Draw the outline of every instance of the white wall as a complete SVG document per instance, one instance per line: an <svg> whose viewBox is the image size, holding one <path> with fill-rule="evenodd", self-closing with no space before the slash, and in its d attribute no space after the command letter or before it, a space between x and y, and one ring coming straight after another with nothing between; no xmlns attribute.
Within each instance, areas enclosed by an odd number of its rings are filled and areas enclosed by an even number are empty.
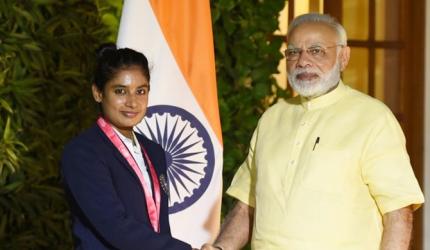
<svg viewBox="0 0 430 250"><path fill-rule="evenodd" d="M424 189L426 202L424 214L424 250L430 250L430 0L426 0L426 23L425 29L426 33L425 42L425 103L425 110L424 143L425 143L424 150Z"/></svg>

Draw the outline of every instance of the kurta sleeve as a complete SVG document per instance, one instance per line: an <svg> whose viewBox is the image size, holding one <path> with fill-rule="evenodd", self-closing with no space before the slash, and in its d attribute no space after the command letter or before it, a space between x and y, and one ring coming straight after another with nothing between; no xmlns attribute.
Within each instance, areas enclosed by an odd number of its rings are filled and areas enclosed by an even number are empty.
<svg viewBox="0 0 430 250"><path fill-rule="evenodd" d="M256 145L258 134L258 127L254 132L250 143L249 150L247 157L239 168L234 177L230 186L226 193L235 198L252 207L255 207L255 192L256 174L255 155Z"/></svg>
<svg viewBox="0 0 430 250"><path fill-rule="evenodd" d="M386 113L381 115L375 122L373 129L369 136L362 158L362 174L364 182L368 185L369 190L382 214L411 205L416 209L424 202L424 197L413 171L406 149L404 135L395 117L390 111L386 111Z"/></svg>

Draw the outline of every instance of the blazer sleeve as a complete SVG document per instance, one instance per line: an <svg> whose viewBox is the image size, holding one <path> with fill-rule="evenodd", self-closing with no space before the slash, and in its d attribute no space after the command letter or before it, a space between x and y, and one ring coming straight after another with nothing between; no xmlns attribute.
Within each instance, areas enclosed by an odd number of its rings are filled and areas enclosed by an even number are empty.
<svg viewBox="0 0 430 250"><path fill-rule="evenodd" d="M114 247L118 249L136 250L143 249L148 246L155 250L161 249L165 250L170 249L180 250L185 249L191 249L190 245L174 238L168 233L163 234L154 232L152 228L148 225L139 221L127 214L116 192L110 176L110 172L107 166L105 166L104 159L99 157L95 149L95 142L82 142L71 144L65 148L62 159L62 173L66 188L70 194L72 200L81 211L94 229L104 240Z"/></svg>

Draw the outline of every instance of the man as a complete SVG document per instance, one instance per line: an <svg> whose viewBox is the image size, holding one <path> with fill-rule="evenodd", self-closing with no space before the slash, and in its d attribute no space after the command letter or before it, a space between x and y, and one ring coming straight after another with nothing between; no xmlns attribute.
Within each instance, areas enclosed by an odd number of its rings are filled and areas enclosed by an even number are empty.
<svg viewBox="0 0 430 250"><path fill-rule="evenodd" d="M339 76L348 64L350 53L344 28L328 15L306 14L296 18L291 24L287 35L288 47L286 51L288 78L292 88L300 95L286 101L281 101L266 111L261 118L251 140L248 157L238 170L227 193L237 198L238 202L226 218L219 236L213 245L205 244L202 249L241 249L250 239L252 249L313 250L408 250L411 235L413 211L424 202L423 195L412 170L405 146L405 139L400 127L394 116L384 104L343 84Z"/></svg>

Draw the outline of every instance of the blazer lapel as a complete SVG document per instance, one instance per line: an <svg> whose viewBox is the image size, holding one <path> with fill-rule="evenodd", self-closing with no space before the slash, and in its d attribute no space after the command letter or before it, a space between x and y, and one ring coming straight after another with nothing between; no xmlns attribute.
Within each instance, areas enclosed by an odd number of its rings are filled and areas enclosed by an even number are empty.
<svg viewBox="0 0 430 250"><path fill-rule="evenodd" d="M159 162L158 152L153 151L152 149L145 140L143 140L138 137L138 141L140 142L141 146L143 146L146 151L147 151L149 159L150 159L152 163L154 168L157 175L157 177L159 177L161 173L160 172L160 165L161 163ZM145 164L147 164L148 167L149 165L149 164L144 156Z"/></svg>
<svg viewBox="0 0 430 250"><path fill-rule="evenodd" d="M142 138L137 137L142 146L147 150L148 156L152 163L156 173L160 187L162 191L162 195L163 193L169 197L170 197L169 186L167 176L167 168L166 170L166 174L164 174L162 163L163 165L163 163L161 158L165 158L164 151L162 151L154 150L154 147L148 144L147 140L141 139ZM146 159L144 159L148 167L150 165L149 164ZM152 182L152 189L154 184Z"/></svg>
<svg viewBox="0 0 430 250"><path fill-rule="evenodd" d="M137 175L127 161L121 154L119 151L109 139L98 126L97 126L99 133L104 142L111 150L113 156L121 163L120 165L126 169L133 177L139 186L142 188L141 185L140 181Z"/></svg>

